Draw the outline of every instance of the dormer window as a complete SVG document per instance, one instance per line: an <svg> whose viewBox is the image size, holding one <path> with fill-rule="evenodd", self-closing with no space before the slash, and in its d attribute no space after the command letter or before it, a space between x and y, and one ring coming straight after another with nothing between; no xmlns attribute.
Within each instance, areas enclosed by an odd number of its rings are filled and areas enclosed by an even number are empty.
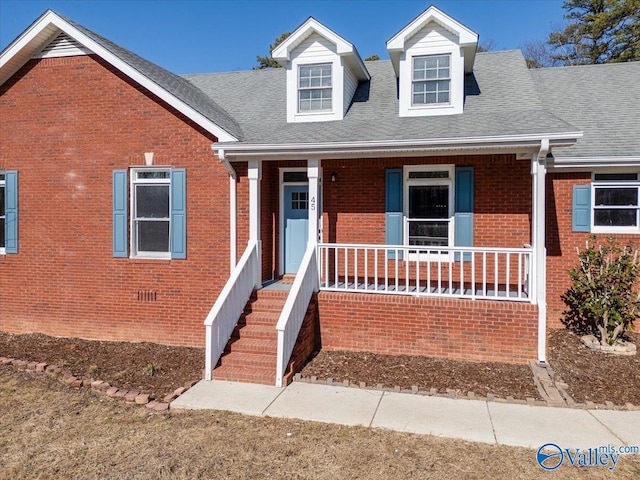
<svg viewBox="0 0 640 480"><path fill-rule="evenodd" d="M450 102L451 79L450 68L450 55L433 55L413 57L412 105L447 104Z"/></svg>
<svg viewBox="0 0 640 480"><path fill-rule="evenodd" d="M332 111L332 64L315 64L313 65L299 65L299 71L298 94L298 112Z"/></svg>
<svg viewBox="0 0 640 480"><path fill-rule="evenodd" d="M272 51L272 57L281 65L286 68L286 106L287 122L320 122L342 120L347 112L359 83L370 80L370 76L355 47L344 39L314 19L309 18L285 40Z"/></svg>
<svg viewBox="0 0 640 480"><path fill-rule="evenodd" d="M464 91L465 75L472 73L478 38L477 34L436 8L431 6L387 42L387 47L398 82L398 112L400 117L434 116L463 114L464 109Z"/></svg>

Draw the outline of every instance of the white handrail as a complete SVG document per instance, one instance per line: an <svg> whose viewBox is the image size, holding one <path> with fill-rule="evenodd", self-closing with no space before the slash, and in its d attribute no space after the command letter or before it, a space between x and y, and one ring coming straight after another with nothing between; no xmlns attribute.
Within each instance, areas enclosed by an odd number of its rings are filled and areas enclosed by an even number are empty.
<svg viewBox="0 0 640 480"><path fill-rule="evenodd" d="M277 351L276 380L276 387L282 387L285 371L292 354L313 293L319 291L319 274L316 249L316 245L309 245L304 255L292 286L276 326L278 336Z"/></svg>
<svg viewBox="0 0 640 480"><path fill-rule="evenodd" d="M258 263L258 242L250 242L240 260L234 269L204 322L206 332L205 375L206 380L212 380L212 371L220 358L256 285L255 280L260 267Z"/></svg>
<svg viewBox="0 0 640 480"><path fill-rule="evenodd" d="M536 300L529 296L528 287L531 283L530 277L533 248L507 248L416 246L396 245L348 244L320 243L318 247L318 254L321 259L320 290L440 297L499 300L532 302Z"/></svg>

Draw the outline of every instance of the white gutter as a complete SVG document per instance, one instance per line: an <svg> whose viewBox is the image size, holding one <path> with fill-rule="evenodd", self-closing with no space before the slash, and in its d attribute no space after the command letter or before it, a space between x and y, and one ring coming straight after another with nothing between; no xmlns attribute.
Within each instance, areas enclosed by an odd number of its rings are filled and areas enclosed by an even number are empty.
<svg viewBox="0 0 640 480"><path fill-rule="evenodd" d="M533 149L538 150L542 141L546 139L551 147L571 146L583 136L582 132L564 132L566 133L523 135L422 139L315 143L263 144L251 144L239 142L224 142L215 144L214 151L224 150L227 159L238 160L258 157L263 160L270 159L307 159L311 156L321 158L342 158L352 156L377 155L391 155L458 150L491 149L506 151Z"/></svg>
<svg viewBox="0 0 640 480"><path fill-rule="evenodd" d="M599 168L622 167L636 167L640 166L640 156L622 156L580 157L564 157L554 155L553 161L548 167L551 169L573 169L584 168L588 169Z"/></svg>
<svg viewBox="0 0 640 480"><path fill-rule="evenodd" d="M235 170L228 160L226 159L224 149L216 149L216 144L213 144L211 148L218 156L221 162L229 174L229 193L230 227L229 231L230 237L230 272L233 272L237 262L237 217L236 213L237 207L237 175Z"/></svg>

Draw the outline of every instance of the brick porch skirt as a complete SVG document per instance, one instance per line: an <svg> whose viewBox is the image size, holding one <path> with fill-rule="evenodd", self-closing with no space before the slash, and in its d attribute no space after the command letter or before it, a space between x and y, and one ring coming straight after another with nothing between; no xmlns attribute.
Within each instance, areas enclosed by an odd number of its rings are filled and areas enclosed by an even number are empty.
<svg viewBox="0 0 640 480"><path fill-rule="evenodd" d="M327 292L318 293L318 303L321 341L322 348L326 350L366 351L384 354L398 354L421 355L473 361L490 361L522 364L537 357L537 306L519 302L432 298L389 295Z"/></svg>

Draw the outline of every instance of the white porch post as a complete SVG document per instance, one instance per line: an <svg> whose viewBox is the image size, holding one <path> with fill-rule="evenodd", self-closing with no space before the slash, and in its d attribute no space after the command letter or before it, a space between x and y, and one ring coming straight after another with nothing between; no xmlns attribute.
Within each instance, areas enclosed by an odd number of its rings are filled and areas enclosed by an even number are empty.
<svg viewBox="0 0 640 480"><path fill-rule="evenodd" d="M546 157L549 151L549 139L544 139L541 143L540 151L535 154L532 159L533 190L532 201L532 234L533 254L534 258L532 275L534 281L532 287L532 297L538 308L538 362L546 363L546 317L547 313L546 294L546 251L545 244L546 228L545 224L546 220Z"/></svg>
<svg viewBox="0 0 640 480"><path fill-rule="evenodd" d="M319 234L319 212L320 208L319 201L320 199L319 182L321 160L317 159L309 159L307 162L307 170L309 194L308 227L308 245L317 245Z"/></svg>
<svg viewBox="0 0 640 480"><path fill-rule="evenodd" d="M249 160L248 165L249 193L249 242L253 241L257 242L257 254L259 268L256 269L255 287L260 288L262 284L261 271L262 259L262 255L260 231L260 187L262 168L262 162L259 160Z"/></svg>

